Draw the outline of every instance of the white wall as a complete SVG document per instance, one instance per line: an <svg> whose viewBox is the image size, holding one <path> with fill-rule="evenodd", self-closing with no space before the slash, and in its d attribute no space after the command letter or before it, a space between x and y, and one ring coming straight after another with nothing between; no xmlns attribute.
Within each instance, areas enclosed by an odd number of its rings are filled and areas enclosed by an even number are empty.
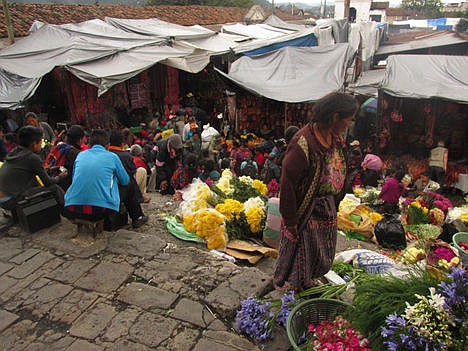
<svg viewBox="0 0 468 351"><path fill-rule="evenodd" d="M371 4L371 0L350 0L350 7L354 7L356 10L356 21L369 21L369 13ZM335 0L335 14L334 19L344 19L344 0Z"/></svg>

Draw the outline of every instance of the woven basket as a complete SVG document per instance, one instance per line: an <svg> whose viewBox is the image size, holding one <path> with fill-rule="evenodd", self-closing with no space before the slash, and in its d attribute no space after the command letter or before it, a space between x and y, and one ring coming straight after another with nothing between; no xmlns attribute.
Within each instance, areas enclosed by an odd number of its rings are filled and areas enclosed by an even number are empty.
<svg viewBox="0 0 468 351"><path fill-rule="evenodd" d="M337 315L342 315L349 306L347 303L333 299L322 299L319 298L306 300L298 304L291 312L288 318L286 327L288 338L295 351L300 351L306 349L307 345L306 344L298 345L299 339L305 334L307 334L307 325L312 324L316 325L322 322L326 321L330 322L334 320Z"/></svg>
<svg viewBox="0 0 468 351"><path fill-rule="evenodd" d="M453 241L453 246L458 249L459 255L461 260L464 267L468 267L468 252L463 249L459 246L459 243L463 241L468 243L468 233L466 232L459 232L455 234L454 234L452 239Z"/></svg>

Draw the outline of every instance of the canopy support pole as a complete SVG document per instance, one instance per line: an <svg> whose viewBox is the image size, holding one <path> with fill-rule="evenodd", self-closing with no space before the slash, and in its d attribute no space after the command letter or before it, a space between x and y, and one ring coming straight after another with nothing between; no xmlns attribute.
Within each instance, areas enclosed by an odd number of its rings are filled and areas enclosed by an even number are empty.
<svg viewBox="0 0 468 351"><path fill-rule="evenodd" d="M8 6L7 0L2 0L2 3L5 20L5 23L7 31L9 43L10 45L14 43L14 33Z"/></svg>

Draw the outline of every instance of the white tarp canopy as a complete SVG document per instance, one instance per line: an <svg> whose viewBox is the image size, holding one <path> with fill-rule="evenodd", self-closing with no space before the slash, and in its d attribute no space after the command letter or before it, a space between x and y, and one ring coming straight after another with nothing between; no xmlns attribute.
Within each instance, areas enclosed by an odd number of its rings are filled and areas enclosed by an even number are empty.
<svg viewBox="0 0 468 351"><path fill-rule="evenodd" d="M307 27L304 25L295 24L286 22L281 19L273 14L272 14L262 23L275 27L290 30L302 30Z"/></svg>
<svg viewBox="0 0 468 351"><path fill-rule="evenodd" d="M423 55L393 55L387 58L386 74L382 83L381 87L385 92L397 97L418 98L438 98L450 100L462 103L468 103L468 56Z"/></svg>
<svg viewBox="0 0 468 351"><path fill-rule="evenodd" d="M233 34L240 35L251 38L260 39L270 39L278 37L295 32L295 30L288 30L275 27L265 24L244 25L244 24L237 23L232 25L222 25L222 32L225 32Z"/></svg>
<svg viewBox="0 0 468 351"><path fill-rule="evenodd" d="M39 22L34 23L31 34L18 42L0 51L0 69L2 81L0 88L0 108L17 108L25 100L33 94L40 82L41 78L55 67L62 66L68 69L79 78L98 87L100 95L113 85L128 79L164 59L189 55L194 49L169 46L165 39L153 36L146 36L125 32L100 20L92 20L77 24L55 25L49 25Z"/></svg>
<svg viewBox="0 0 468 351"><path fill-rule="evenodd" d="M329 93L340 90L343 86L345 74L345 69L349 46L346 42L334 45L315 47L284 47L278 50L255 56L243 56L233 63L228 74L216 69L219 73L248 90L257 94L274 100L294 103L310 101L315 101Z"/></svg>
<svg viewBox="0 0 468 351"><path fill-rule="evenodd" d="M106 16L105 21L115 27L123 30L127 32L136 33L144 35L157 36L166 38L183 39L196 39L209 37L215 35L214 31L208 29L198 25L190 26L183 26L160 20L155 18L149 19L122 19L107 17Z"/></svg>

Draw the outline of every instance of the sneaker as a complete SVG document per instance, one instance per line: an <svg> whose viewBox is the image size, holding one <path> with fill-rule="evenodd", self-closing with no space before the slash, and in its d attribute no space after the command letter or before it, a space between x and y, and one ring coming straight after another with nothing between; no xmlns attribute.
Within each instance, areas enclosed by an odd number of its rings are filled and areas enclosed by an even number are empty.
<svg viewBox="0 0 468 351"><path fill-rule="evenodd" d="M139 228L143 225L148 221L148 216L144 215L143 215L137 219L133 220L132 223L132 227L135 228Z"/></svg>

